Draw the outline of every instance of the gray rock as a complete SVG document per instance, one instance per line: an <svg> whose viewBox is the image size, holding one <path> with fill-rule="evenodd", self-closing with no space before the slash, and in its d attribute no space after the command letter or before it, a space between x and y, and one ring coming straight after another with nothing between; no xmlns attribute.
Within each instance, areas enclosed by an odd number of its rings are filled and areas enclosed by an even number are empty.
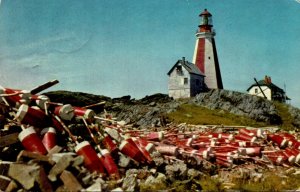
<svg viewBox="0 0 300 192"><path fill-rule="evenodd" d="M122 188L126 191L136 191L137 189L138 184L137 179L137 170L128 170L126 173L126 175L124 179L123 180Z"/></svg>
<svg viewBox="0 0 300 192"><path fill-rule="evenodd" d="M148 176L144 183L146 185L152 185L156 183L155 177L151 175L149 176Z"/></svg>
<svg viewBox="0 0 300 192"><path fill-rule="evenodd" d="M293 106L289 106L289 109L288 110L294 120L293 121L293 125L298 128L300 128L300 109L292 107Z"/></svg>
<svg viewBox="0 0 300 192"><path fill-rule="evenodd" d="M32 176L34 172L39 172L39 167L38 165L34 165L16 164L11 164L9 168L8 175L12 178L20 183L26 190L30 190L34 186L35 178ZM35 174L36 176L36 173Z"/></svg>
<svg viewBox="0 0 300 192"><path fill-rule="evenodd" d="M164 164L164 159L159 152L156 151L152 153L151 156L156 166L162 166L160 165Z"/></svg>
<svg viewBox="0 0 300 192"><path fill-rule="evenodd" d="M96 182L90 186L87 188L86 187L86 191L94 191L101 192L102 190L102 188L101 183L97 182Z"/></svg>
<svg viewBox="0 0 300 192"><path fill-rule="evenodd" d="M168 164L165 168L166 170L166 174L169 180L173 181L177 179L181 179L181 180L186 178L187 176L188 168L187 170L187 165L185 163L181 162L176 162L176 163L169 165Z"/></svg>
<svg viewBox="0 0 300 192"><path fill-rule="evenodd" d="M119 154L120 156L118 165L121 167L127 168L126 167L128 166L130 162L130 158L120 153Z"/></svg>
<svg viewBox="0 0 300 192"><path fill-rule="evenodd" d="M165 184L167 179L166 175L162 174L163 173L158 173L157 177L156 178L153 176L152 175L148 176L144 184L150 186L150 185Z"/></svg>
<svg viewBox="0 0 300 192"><path fill-rule="evenodd" d="M273 103L267 100L260 97L254 96L247 94L232 91L224 90L212 90L206 93L201 93L197 95L194 99L192 99L191 103L211 109L219 109L227 111L234 114L243 116L247 116L257 121L260 121L272 123L280 123L281 119Z"/></svg>
<svg viewBox="0 0 300 192"><path fill-rule="evenodd" d="M197 178L203 174L199 171L195 169L188 169L187 175L189 179Z"/></svg>

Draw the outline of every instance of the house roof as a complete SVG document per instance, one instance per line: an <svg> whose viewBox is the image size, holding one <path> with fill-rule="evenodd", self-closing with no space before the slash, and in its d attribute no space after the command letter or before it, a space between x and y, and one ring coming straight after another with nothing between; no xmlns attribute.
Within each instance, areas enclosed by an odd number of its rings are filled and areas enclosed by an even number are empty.
<svg viewBox="0 0 300 192"><path fill-rule="evenodd" d="M202 75L200 76L205 76L199 69L196 65L185 60L178 60L170 70L167 74L170 75L171 73L174 69L174 68L180 64L191 74Z"/></svg>
<svg viewBox="0 0 300 192"><path fill-rule="evenodd" d="M260 86L266 86L271 89L271 90L284 92L285 91L274 84L272 82L268 83L264 80L260 80L259 82L258 80L258 84ZM255 83L251 85L247 90L248 92L252 87L257 86L257 84Z"/></svg>

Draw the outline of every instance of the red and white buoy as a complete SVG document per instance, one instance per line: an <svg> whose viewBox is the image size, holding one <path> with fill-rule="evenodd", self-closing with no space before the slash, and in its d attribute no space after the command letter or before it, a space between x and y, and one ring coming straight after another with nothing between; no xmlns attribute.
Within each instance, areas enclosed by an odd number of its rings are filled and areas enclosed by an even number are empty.
<svg viewBox="0 0 300 192"><path fill-rule="evenodd" d="M92 122L94 119L94 117L96 114L93 110L80 107L73 107L75 116L84 118L86 120L89 122Z"/></svg>
<svg viewBox="0 0 300 192"><path fill-rule="evenodd" d="M216 153L212 153L212 157L213 156L220 159L221 158L228 160L233 161L233 159L234 153L232 152L216 152L218 153L214 152Z"/></svg>
<svg viewBox="0 0 300 192"><path fill-rule="evenodd" d="M169 155L177 157L179 154L179 150L177 146L167 145L159 145L155 147L156 150L163 155Z"/></svg>
<svg viewBox="0 0 300 192"><path fill-rule="evenodd" d="M291 147L292 147L298 143L298 140L294 139L288 139L288 146Z"/></svg>
<svg viewBox="0 0 300 192"><path fill-rule="evenodd" d="M134 142L135 146L136 145L143 155L145 159L145 161L146 159L148 163L152 162L152 160L151 156L149 152L144 146L140 144L139 140L136 138L133 137L128 140L127 138L127 141L131 141L130 140Z"/></svg>
<svg viewBox="0 0 300 192"><path fill-rule="evenodd" d="M192 138L184 139L179 139L176 141L176 145L181 147L185 147L193 145L192 144L194 139L191 137Z"/></svg>
<svg viewBox="0 0 300 192"><path fill-rule="evenodd" d="M264 131L263 133L262 129L258 128L254 129L241 128L240 130L239 128L239 133L242 134L248 135L250 136L254 136L260 138L264 138L265 136Z"/></svg>
<svg viewBox="0 0 300 192"><path fill-rule="evenodd" d="M48 127L50 128L45 128L41 131L41 135L43 136L42 142L47 150L48 151L52 149L56 144L56 130L52 127Z"/></svg>
<svg viewBox="0 0 300 192"><path fill-rule="evenodd" d="M99 154L98 153L99 158L105 169L110 177L110 178L115 179L120 179L120 176L118 168L114 161L114 160L111 155L107 149L102 149L104 150L101 150Z"/></svg>
<svg viewBox="0 0 300 192"><path fill-rule="evenodd" d="M46 127L48 126L47 119L45 112L36 107L29 107L28 105L24 104L22 104L19 108L17 113L15 117L18 120L23 124L26 124L31 125L37 127Z"/></svg>
<svg viewBox="0 0 300 192"><path fill-rule="evenodd" d="M135 136L134 141L135 143L141 147L144 148L151 154L155 148L153 144L142 138L136 138Z"/></svg>
<svg viewBox="0 0 300 192"><path fill-rule="evenodd" d="M244 141L251 141L249 142L253 143L257 140L256 136L252 136L244 134L243 134L239 133L241 134L235 135L235 140Z"/></svg>
<svg viewBox="0 0 300 192"><path fill-rule="evenodd" d="M238 147L238 152L239 150L240 154L244 155L253 156L260 156L261 154L262 148L260 147L248 147L244 148L240 147L239 149Z"/></svg>
<svg viewBox="0 0 300 192"><path fill-rule="evenodd" d="M288 140L294 140L297 138L295 136L288 133L280 133L280 137L281 136Z"/></svg>
<svg viewBox="0 0 300 192"><path fill-rule="evenodd" d="M119 150L125 155L126 155L132 159L138 162L143 162L144 160L143 155L139 149L134 145L130 142L126 141L128 140L124 140L120 143L119 148Z"/></svg>
<svg viewBox="0 0 300 192"><path fill-rule="evenodd" d="M75 153L76 151L77 155L80 155L84 157L84 163L87 169L93 172L95 171L99 173L104 173L104 168L96 152L87 140L77 144L75 148Z"/></svg>
<svg viewBox="0 0 300 192"><path fill-rule="evenodd" d="M1 89L0 87L0 102L1 100L12 107L18 107L23 104L28 104L30 103L30 99L31 95L30 91L26 90L21 90L6 88Z"/></svg>
<svg viewBox="0 0 300 192"><path fill-rule="evenodd" d="M146 139L150 141L161 141L164 137L164 136L163 132L152 132L148 133L145 137L145 139Z"/></svg>
<svg viewBox="0 0 300 192"><path fill-rule="evenodd" d="M63 133L65 130L63 126L60 121L56 120L58 119L53 116L52 115L50 121L51 123L51 127L53 127L57 130Z"/></svg>
<svg viewBox="0 0 300 192"><path fill-rule="evenodd" d="M61 119L69 121L74 117L74 111L73 107L69 104L67 104L60 106L56 106L54 110L54 114L60 117Z"/></svg>
<svg viewBox="0 0 300 192"><path fill-rule="evenodd" d="M263 151L262 154L263 152L263 157L264 157L270 160L273 164L278 165L279 165L283 164L285 159L285 155L282 153L280 153L276 151Z"/></svg>
<svg viewBox="0 0 300 192"><path fill-rule="evenodd" d="M210 155L212 154L212 150L209 146L208 148L201 148L195 151L197 151L197 154L201 154L203 158L208 160L209 158L210 160Z"/></svg>
<svg viewBox="0 0 300 192"><path fill-rule="evenodd" d="M288 144L288 140L287 140L283 137L279 135L273 134L268 134L267 137L268 140L270 140L275 143L281 148L285 148Z"/></svg>
<svg viewBox="0 0 300 192"><path fill-rule="evenodd" d="M29 128L24 129L19 133L18 137L25 149L29 151L38 153L43 155L46 154L47 154L47 150L43 144L42 140L39 137L33 127L29 127Z"/></svg>
<svg viewBox="0 0 300 192"><path fill-rule="evenodd" d="M296 157L295 162L296 163L298 163L299 165L300 161L300 151L296 149L292 149Z"/></svg>
<svg viewBox="0 0 300 192"><path fill-rule="evenodd" d="M232 167L233 163L233 160L232 159L228 159L228 157L224 156L217 156L216 159L216 163L221 166L226 167L230 167L228 168Z"/></svg>
<svg viewBox="0 0 300 192"><path fill-rule="evenodd" d="M234 141L231 142L227 145L231 146L242 147L254 147L258 145L255 143L253 143L249 141L237 141L239 142L236 141L232 142Z"/></svg>
<svg viewBox="0 0 300 192"><path fill-rule="evenodd" d="M48 97L44 95L33 95L29 98L33 101L35 101L35 102L39 108L43 109L43 110L47 109L48 106L47 106L50 101L49 97Z"/></svg>
<svg viewBox="0 0 300 192"><path fill-rule="evenodd" d="M209 138L224 139L229 140L230 141L234 139L233 135L232 134L222 133L210 133L207 135Z"/></svg>
<svg viewBox="0 0 300 192"><path fill-rule="evenodd" d="M116 144L108 134L104 133L103 136L102 143L107 150L114 156L116 156L118 152L119 151L117 146Z"/></svg>
<svg viewBox="0 0 300 192"><path fill-rule="evenodd" d="M300 159L300 152L298 150L290 148L286 148L283 152L287 157L290 164L299 163Z"/></svg>
<svg viewBox="0 0 300 192"><path fill-rule="evenodd" d="M292 148L299 150L300 150L300 142L299 141L295 142L292 146Z"/></svg>

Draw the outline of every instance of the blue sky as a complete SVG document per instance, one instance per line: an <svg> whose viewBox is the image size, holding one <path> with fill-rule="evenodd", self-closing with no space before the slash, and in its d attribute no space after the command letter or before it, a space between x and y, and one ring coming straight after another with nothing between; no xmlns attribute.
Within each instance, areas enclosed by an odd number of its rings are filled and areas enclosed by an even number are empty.
<svg viewBox="0 0 300 192"><path fill-rule="evenodd" d="M139 98L156 93L167 93L167 73L177 60L184 57L191 62L196 39L195 32L200 21L198 15L206 8L212 13L214 28L217 34L215 38L223 80L223 84L225 89L243 92L254 82L253 78L261 79L266 75L271 76L273 83L283 88L285 84L287 93L292 100L292 104L300 108L299 85L300 57L300 3L294 0L150 0L27 0L2 0L0 6L0 84L5 87L28 89L52 79L57 79L61 82L49 90L61 90L78 91L115 97L130 95L135 98Z"/></svg>

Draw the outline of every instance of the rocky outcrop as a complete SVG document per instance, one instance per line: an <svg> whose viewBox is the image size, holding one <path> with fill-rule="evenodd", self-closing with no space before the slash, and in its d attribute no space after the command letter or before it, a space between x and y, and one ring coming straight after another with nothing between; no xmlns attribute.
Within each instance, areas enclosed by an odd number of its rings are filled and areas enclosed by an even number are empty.
<svg viewBox="0 0 300 192"><path fill-rule="evenodd" d="M176 110L176 109L182 102L173 100L166 103L164 103L156 102L156 100L152 100L152 102L144 104L138 102L133 104L121 103L116 104L114 105L118 107L115 107L113 111L113 116L117 117L117 120L123 120L128 124L133 124L137 127L158 126L162 126L162 125L167 123L166 121L165 114Z"/></svg>
<svg viewBox="0 0 300 192"><path fill-rule="evenodd" d="M300 128L300 109L292 107L293 106L289 106L289 112L291 115L293 119L293 125L298 128Z"/></svg>
<svg viewBox="0 0 300 192"><path fill-rule="evenodd" d="M123 120L128 124L133 124L138 127L160 126L167 123L166 114L175 111L181 104L186 103L193 104L211 109L217 109L230 112L234 114L248 117L257 121L280 125L282 120L274 103L260 97L238 92L225 90L212 90L208 92L199 94L194 98L183 100L174 100L167 95L163 94L156 94L148 96L138 100L132 99L130 95L117 98L111 98L104 96L100 96L77 92L60 91L44 93L54 102L60 102L62 103L68 101L69 104L76 106L82 106L94 104L100 102L105 101L105 105L95 106L97 107L91 108L98 113L101 113L105 109L119 120ZM289 112L293 120L293 126L300 129L300 110L289 105Z"/></svg>
<svg viewBox="0 0 300 192"><path fill-rule="evenodd" d="M216 90L214 89L206 93L200 93L193 99L190 102L200 106L206 107L210 109L220 109L225 110L231 113L238 115L246 116L257 121L268 122L272 124L281 124L281 119L276 109L275 105L271 102L267 100L260 97L254 96L247 94L232 91L224 90Z"/></svg>

